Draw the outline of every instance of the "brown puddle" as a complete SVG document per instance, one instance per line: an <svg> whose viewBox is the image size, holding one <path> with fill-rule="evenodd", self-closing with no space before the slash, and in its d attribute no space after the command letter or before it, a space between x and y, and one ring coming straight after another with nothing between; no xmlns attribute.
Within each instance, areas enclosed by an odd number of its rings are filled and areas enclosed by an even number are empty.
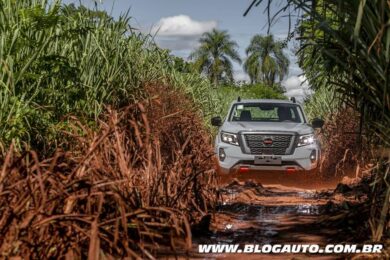
<svg viewBox="0 0 390 260"><path fill-rule="evenodd" d="M194 238L194 251L197 251L197 244L242 244L310 243L322 245L329 243L341 243L343 238L338 239L338 235L341 230L327 228L319 224L324 215L329 216L338 212L329 211L329 201L336 186L342 178L321 179L314 174L309 176L304 174L288 175L281 173L250 173L245 175L224 176L221 180L221 202L218 206L216 212L211 221L210 232ZM310 255L267 255L245 254L241 255L227 254L197 256L203 258L216 258L235 259L239 258L252 259L262 259L266 257L273 259L290 259L296 257L309 257ZM340 258L340 256L322 255L321 259L331 259ZM337 198L342 202L346 198ZM320 255L311 255L318 258Z"/></svg>

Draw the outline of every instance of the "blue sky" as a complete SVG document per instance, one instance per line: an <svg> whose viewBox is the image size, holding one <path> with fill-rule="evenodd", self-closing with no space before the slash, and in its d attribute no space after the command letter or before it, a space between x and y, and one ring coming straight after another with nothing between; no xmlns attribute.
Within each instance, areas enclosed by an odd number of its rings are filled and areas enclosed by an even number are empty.
<svg viewBox="0 0 390 260"><path fill-rule="evenodd" d="M232 38L239 46L239 52L242 58L245 59L245 50L249 43L251 38L256 34L267 34L267 16L264 12L264 7L259 7L255 8L244 18L243 14L253 0L135 0L103 0L98 5L100 9L104 9L113 16L116 17L130 9L130 15L133 19L132 26L138 28L144 32L156 34L155 40L161 47L170 49L175 55L187 58L192 50L196 48L198 40L201 34L214 28L228 31ZM285 52L289 56L291 64L288 77L284 80L283 84L287 89L289 96L301 96L307 89L307 83L303 83L303 77L298 77L302 72L296 63L296 58L293 53L297 47L297 43L291 42ZM271 27L271 32L277 39L285 39L288 29L288 19L281 19ZM248 78L239 64L235 64L234 70L236 80L243 80ZM81 0L83 5L93 7L94 5L92 0ZM63 0L64 3L73 3L78 4L80 0ZM280 6L276 5L272 7L275 11Z"/></svg>

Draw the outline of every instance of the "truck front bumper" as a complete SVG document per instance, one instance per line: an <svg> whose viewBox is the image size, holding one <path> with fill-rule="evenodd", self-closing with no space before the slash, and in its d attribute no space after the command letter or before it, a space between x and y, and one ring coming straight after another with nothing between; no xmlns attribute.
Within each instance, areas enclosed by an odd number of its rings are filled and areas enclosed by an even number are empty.
<svg viewBox="0 0 390 260"><path fill-rule="evenodd" d="M319 146L315 144L295 148L294 153L290 155L277 155L281 157L282 163L278 165L263 165L255 164L255 155L249 154L244 154L239 146L237 146L226 144L216 145L216 153L219 164L220 172L227 174L227 173L236 172L241 168L245 168L246 170L289 171L311 171L317 168L321 154Z"/></svg>

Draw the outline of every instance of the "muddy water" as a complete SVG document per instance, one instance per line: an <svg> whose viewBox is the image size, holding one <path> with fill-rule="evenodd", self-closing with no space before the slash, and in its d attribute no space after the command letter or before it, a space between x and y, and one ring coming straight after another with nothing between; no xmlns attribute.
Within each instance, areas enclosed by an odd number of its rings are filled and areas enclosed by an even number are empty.
<svg viewBox="0 0 390 260"><path fill-rule="evenodd" d="M323 215L329 215L329 203L332 192L342 177L322 179L313 175L292 175L269 173L253 173L249 175L238 175L221 178L221 203L212 219L210 232L206 235L195 238L194 250L197 250L197 244L241 244L312 243L323 245L329 243L344 242L336 240L341 230L326 228L319 224ZM222 255L209 255L205 258L244 259L262 259L266 258L277 259L287 259L309 257L302 255L253 255L248 254L242 255L220 254ZM333 259L340 257L326 255L321 257L316 254L316 258Z"/></svg>

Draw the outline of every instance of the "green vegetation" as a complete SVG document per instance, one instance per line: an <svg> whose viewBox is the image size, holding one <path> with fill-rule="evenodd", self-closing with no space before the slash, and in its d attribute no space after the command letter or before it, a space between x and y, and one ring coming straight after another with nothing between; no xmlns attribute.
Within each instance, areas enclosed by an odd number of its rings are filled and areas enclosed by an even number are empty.
<svg viewBox="0 0 390 260"><path fill-rule="evenodd" d="M274 83L277 75L281 81L288 72L289 61L283 52L284 46L282 42L274 41L273 35L265 36L256 35L252 40L251 44L247 49L248 58L244 66L251 79L251 84L238 85L234 82L233 73L233 66L231 60L241 63L241 60L236 50L237 46L235 42L230 40L229 34L225 31L212 30L212 32L204 33L199 42L201 46L189 56L193 62L191 65L185 62L178 62L179 68L183 69L187 72L193 70L207 76L214 86L211 91L211 96L218 102L214 111L221 115L225 115L232 101L238 97L250 99L257 98L257 99L264 98L285 99L283 87L278 83Z"/></svg>
<svg viewBox="0 0 390 260"><path fill-rule="evenodd" d="M225 31L219 31L215 29L211 32L204 33L200 41L200 47L189 56L194 62L194 66L196 70L207 75L211 82L216 86L223 83L233 82L233 66L231 60L241 63L241 60L237 51L237 44L230 39L230 35Z"/></svg>
<svg viewBox="0 0 390 260"><path fill-rule="evenodd" d="M217 191L214 164L214 152L209 137L213 133L202 124L225 109L225 104L240 95L245 96L277 96L272 89L259 86L238 88L213 86L207 78L194 71L193 65L156 46L151 38L132 29L127 15L114 19L105 13L71 5L63 6L60 1L38 0L6 0L0 2L0 158L2 170L0 177L0 246L1 256L9 257L13 256L39 258L47 257L90 258L98 259L100 255L115 258L153 258L159 251L191 249L191 227L203 221L203 216L209 216L217 198ZM65 239L47 239L49 234L64 234L71 234ZM232 80L231 70L222 76Z"/></svg>
<svg viewBox="0 0 390 260"><path fill-rule="evenodd" d="M271 8L271 1L265 2L268 13L269 26L278 18L285 15L291 19L292 15L288 10L301 10L298 25L291 33L299 36L301 47L297 52L300 65L313 89L327 88L331 93L338 93L342 104L349 106L360 112L363 120L365 129L374 142L379 142L386 147L390 146L390 100L389 96L390 88L390 28L389 24L390 10L388 2L384 0L362 1L323 0L319 1L289 0L272 15ZM253 0L245 15L253 8L266 1L258 0Z"/></svg>
<svg viewBox="0 0 390 260"><path fill-rule="evenodd" d="M310 121L316 117L321 118L327 118L331 114L333 114L337 112L341 106L341 100L339 95L324 87L323 87L316 90L314 94L307 99L304 103L306 113Z"/></svg>
<svg viewBox="0 0 390 260"><path fill-rule="evenodd" d="M260 84L251 84L240 86L236 86L226 85L219 88L213 90L213 96L216 96L219 101L221 102L218 108L218 115L222 116L222 117L226 115L231 104L235 100L239 97L243 99L258 99L262 98L267 99L287 99L280 90L279 90L277 86L273 88L264 85L259 83Z"/></svg>
<svg viewBox="0 0 390 260"><path fill-rule="evenodd" d="M361 1L349 0L324 0L320 1L289 0L271 17L271 0L266 3L269 25L279 17L287 12L287 17L291 17L289 10L300 10L299 24L291 34L298 34L301 46L297 53L299 62L311 86L317 92L307 104L308 110L318 112L331 117L335 109L344 112L350 110L349 117L342 117L341 121L353 123L354 114L358 114L360 126L358 130L360 134L358 140L359 146L363 144L362 139L367 143L359 153L354 154L360 161L363 167L369 167L374 179L372 191L368 192L369 199L364 208L369 208L370 215L366 222L371 227L372 241L380 241L386 233L389 238L390 194L390 163L389 159L390 137L390 11L389 1L384 0ZM266 1L258 0L253 0L246 13L251 9ZM331 136L331 138L351 138L344 133L338 136ZM375 162L375 167L370 166L366 161ZM369 153L368 159L360 155ZM357 173L360 165L356 165Z"/></svg>
<svg viewBox="0 0 390 260"><path fill-rule="evenodd" d="M119 108L145 98L144 86L153 84L168 85L183 92L192 98L203 118L208 122L210 117L224 110L227 104L239 95L245 96L241 89L235 92L233 87L228 90L218 91L211 86L210 81L194 71L194 67L208 73L213 84L233 81L231 60L240 61L236 49L236 44L229 39L229 35L225 32L214 31L205 35L201 40L202 46L193 56L198 58L195 64L189 63L157 47L151 38L136 31L130 26L131 18L127 15L114 19L102 11L94 11L72 5L65 6L59 1L47 1L30 0L14 1L8 0L0 2L0 147L2 155L13 140L17 150L23 150L24 145L46 153L64 142L63 132L68 130L70 116L76 116L86 123L92 126L108 106L114 108ZM271 89L258 92L259 98L272 93Z"/></svg>
<svg viewBox="0 0 390 260"><path fill-rule="evenodd" d="M67 129L67 115L73 115L93 124L107 106L118 108L146 97L142 87L149 83L167 84L182 90L193 98L205 116L213 114L217 102L210 95L210 83L196 74L183 73L185 66L167 51L159 49L149 37L135 31L130 26L130 16L122 16L115 20L102 12L91 11L83 7L61 6L61 1L47 1L29 0L15 1L8 0L0 2L0 145L4 151L13 139L18 150L26 143L37 149L47 151L61 142L61 131Z"/></svg>
<svg viewBox="0 0 390 260"><path fill-rule="evenodd" d="M382 0L368 1L350 1L328 0L315 7L315 12L318 16L305 19L299 28L302 32L302 48L298 53L300 62L311 85L316 89L326 86L330 91L339 93L344 103L354 108L361 113L365 129L373 140L377 139L384 146L390 147L390 101L389 97L390 89L390 28L389 24L390 14L390 8L387 2ZM305 5L300 2L301 7Z"/></svg>
<svg viewBox="0 0 390 260"><path fill-rule="evenodd" d="M273 40L273 35L263 36L259 35L255 35L252 39L250 44L246 50L248 57L244 64L244 69L248 74L252 83L257 83L262 82L269 86L273 86L275 82L277 76L279 76L279 80L282 81L284 77L288 74L289 60L283 52L285 45L283 42Z"/></svg>

